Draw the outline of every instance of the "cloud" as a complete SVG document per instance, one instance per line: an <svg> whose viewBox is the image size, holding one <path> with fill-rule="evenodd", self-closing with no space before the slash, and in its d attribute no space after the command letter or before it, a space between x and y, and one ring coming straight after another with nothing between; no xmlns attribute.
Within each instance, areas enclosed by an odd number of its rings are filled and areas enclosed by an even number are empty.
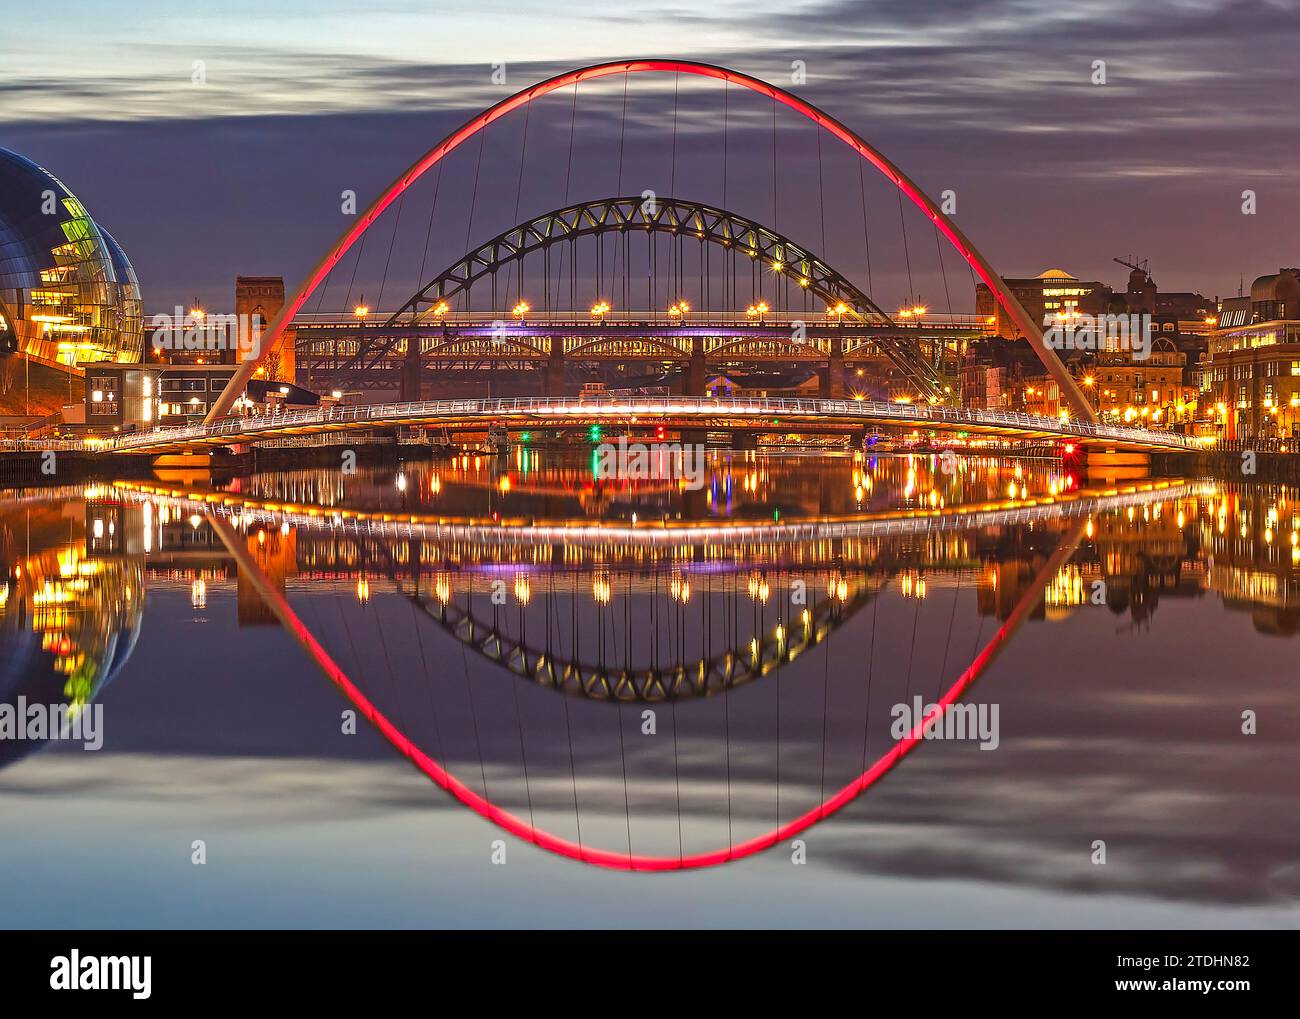
<svg viewBox="0 0 1300 1019"><path fill-rule="evenodd" d="M1300 144L1293 103L1300 76L1293 56L1300 30L1292 0L1177 0L1135 8L1115 0L1061 6L1014 0L927 4L888 0L874 3L633 5L602 21L539 3L480 4L471 12L431 15L416 4L388 3L360 20L341 3L282 5L272 12L247 3L227 17L200 4L179 21L136 12L95 40L59 37L58 47L35 31L0 69L0 126L10 147L23 147L70 179L96 178L103 163L133 163L135 146L178 154L231 143L258 151L258 184L227 154L204 166L169 160L169 173L194 177L181 191L231 196L231 227L276 215L257 198L298 184L296 151L310 151L320 179L382 182L405 167L436 134L521 86L582 63L628 55L628 46L728 65L793 89L863 133L929 190L956 189L964 228L1003 271L1020 276L1060 262L1084 277L1104 279L1117 243L1102 228L1123 226L1135 235L1119 247L1151 255L1162 287L1227 293L1239 278L1289 262L1300 198L1292 154ZM678 133L689 138L716 138L719 114L717 82L681 82ZM589 139L622 128L618 78L582 86L581 116ZM629 131L663 130L672 77L647 78L631 89ZM306 244L291 241L265 269L296 277L333 235L296 215L291 228ZM737 154L765 141L768 124L762 104L732 103L729 127ZM144 253L146 295L167 305L194 295L190 279L173 281L170 259L152 267ZM112 200L129 207L156 204L157 178L116 181ZM1239 194L1258 187L1264 217L1241 224ZM202 209L183 210L195 234L223 234ZM214 251L203 280L226 280L246 267L217 260ZM1221 238L1211 249L1192 243L1186 232L1194 222ZM1107 84L1091 84L1092 61L1106 60ZM492 84L492 62L506 61L507 85ZM319 139L349 139L361 134L365 145L320 146ZM791 62L807 65L806 84L790 83ZM205 61L206 85L190 82L195 59ZM1007 205L1008 182L1014 182L1017 202Z"/></svg>

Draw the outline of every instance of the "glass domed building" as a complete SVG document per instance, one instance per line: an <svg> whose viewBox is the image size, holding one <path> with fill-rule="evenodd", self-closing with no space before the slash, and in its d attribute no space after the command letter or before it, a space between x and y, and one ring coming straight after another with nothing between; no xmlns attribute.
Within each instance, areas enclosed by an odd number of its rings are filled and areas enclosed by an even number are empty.
<svg viewBox="0 0 1300 1019"><path fill-rule="evenodd" d="M142 304L138 279L120 245L98 225L68 188L45 169L15 152L0 148L0 355L17 351L47 363L67 365L97 361L140 362L143 348Z"/></svg>

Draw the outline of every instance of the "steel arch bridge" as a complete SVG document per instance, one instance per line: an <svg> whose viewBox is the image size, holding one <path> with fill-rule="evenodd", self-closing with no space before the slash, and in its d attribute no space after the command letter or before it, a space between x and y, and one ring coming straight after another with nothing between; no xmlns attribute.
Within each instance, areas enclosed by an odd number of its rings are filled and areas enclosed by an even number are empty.
<svg viewBox="0 0 1300 1019"><path fill-rule="evenodd" d="M880 351L926 400L945 399L945 378L923 351L915 328L901 327L862 290L807 247L747 217L702 203L679 199L632 196L583 202L542 214L498 234L440 272L377 327L356 326L299 327L299 348L311 356L333 358L324 380L328 386L355 372L363 375L415 342L423 359L454 357L549 359L560 354L567 360L595 356L687 361L699 354L715 362L733 357L835 360L870 347ZM490 278L495 308L497 272L540 251L547 260L546 279L550 278L549 255L555 245L609 234L623 236L663 234L736 253L791 281L831 309L828 322L809 328L810 315L793 314L786 324L756 336L754 323L687 326L686 317L677 323L583 324L558 322L541 308L537 330L509 329L489 318L477 327L446 324L451 300L469 293L475 283ZM828 334L797 341L790 339L794 329ZM696 387L702 389L703 373L697 370Z"/></svg>
<svg viewBox="0 0 1300 1019"><path fill-rule="evenodd" d="M564 87L619 74L663 73L692 75L724 81L767 97L791 109L842 142L883 175L926 216L990 290L1005 313L1027 339L1062 392L1076 418L1095 424L1098 415L1053 350L1046 345L1039 327L990 264L945 213L912 179L855 131L795 94L749 75L716 65L678 59L648 59L607 62L564 72L503 99L449 134L397 177L336 241L274 318L262 338L259 359L277 346L306 302L347 253L385 211L418 180L453 151L504 116ZM246 360L220 396L211 405L204 421L209 424L229 414L254 373L256 360Z"/></svg>
<svg viewBox="0 0 1300 1019"><path fill-rule="evenodd" d="M732 648L668 667L616 665L565 659L545 649L532 646L522 637L509 634L451 601L410 595L414 604L459 643L494 662L517 677L555 691L592 700L653 703L718 695L760 679L826 640L876 596L883 581L874 586L861 585L849 599L824 598L809 607L807 619L799 626L791 626L789 633L755 636L749 648Z"/></svg>
<svg viewBox="0 0 1300 1019"><path fill-rule="evenodd" d="M613 232L666 233L740 251L791 278L829 304L845 303L853 318L876 325L894 326L892 319L855 285L803 246L769 228L741 215L701 203L673 198L646 199L639 196L582 202L544 214L499 234L440 273L392 314L386 325L416 324L441 302L468 288L477 280L534 251L543 250L561 241Z"/></svg>

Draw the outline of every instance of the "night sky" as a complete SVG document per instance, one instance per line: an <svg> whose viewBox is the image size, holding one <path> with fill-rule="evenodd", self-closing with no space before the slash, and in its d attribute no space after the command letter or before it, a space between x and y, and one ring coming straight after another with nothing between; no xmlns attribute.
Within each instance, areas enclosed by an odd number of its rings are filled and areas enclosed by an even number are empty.
<svg viewBox="0 0 1300 1019"><path fill-rule="evenodd" d="M1254 277L1299 262L1300 21L1295 0L1040 3L1034 0L737 3L571 5L520 0L463 4L193 0L180 14L158 0L121 5L79 0L44 6L0 0L0 144L41 162L64 181L123 244L139 271L150 313L199 297L212 309L230 308L235 274L282 274L292 287L348 223L338 210L341 190L355 189L362 204L460 121L511 92L563 69L607 59L670 55L724 64L790 88L860 131L931 193L957 192L957 222L1005 276L1033 275L1052 265L1122 286L1126 273L1111 257L1148 257L1160 288L1228 296ZM557 94L533 115L521 149L521 122L503 126L485 143L474 193L475 149L446 171L427 269L453 261L474 240L563 203L571 106ZM681 85L672 166L673 81L631 82L621 188L719 201L718 128L721 93L714 84ZM818 196L815 140L792 121L781 120L780 229L861 280L863 224L855 170L839 143L824 139L826 171ZM580 97L571 198L607 197L618 187L617 152L623 122L620 77ZM764 222L772 208L770 103L737 100L732 90L727 205ZM399 230L384 306L413 290L431 211L429 191L412 197ZM872 243L883 304L908 290L894 241L881 225ZM917 289L939 290L934 241L913 234ZM974 305L965 267L948 262L949 303L960 312ZM898 212L879 191L869 214L898 231ZM378 270L366 261L357 286L378 286ZM1258 215L1240 212L1245 189L1258 193ZM791 84L792 61L806 63L807 83ZM387 233L363 255L383 263ZM492 64L506 62L506 85L492 83ZM1091 83L1096 60L1106 61L1106 84ZM195 60L205 62L206 85L192 84Z"/></svg>

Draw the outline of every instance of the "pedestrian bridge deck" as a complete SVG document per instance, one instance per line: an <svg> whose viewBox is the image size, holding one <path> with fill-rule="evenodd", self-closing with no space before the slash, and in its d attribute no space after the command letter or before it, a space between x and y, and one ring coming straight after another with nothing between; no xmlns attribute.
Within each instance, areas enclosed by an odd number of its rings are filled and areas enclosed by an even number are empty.
<svg viewBox="0 0 1300 1019"><path fill-rule="evenodd" d="M115 436L101 447L107 453L166 453L256 442L273 438L410 425L443 426L464 429L495 424L517 429L651 422L681 428L794 432L825 426L919 428L1012 438L1075 440L1085 447L1145 451L1189 451L1203 448L1197 439L1176 433L1082 422L1005 411L964 409L938 405L828 399L723 397L614 397L610 396L444 400L321 408L221 420L211 424L158 429Z"/></svg>

